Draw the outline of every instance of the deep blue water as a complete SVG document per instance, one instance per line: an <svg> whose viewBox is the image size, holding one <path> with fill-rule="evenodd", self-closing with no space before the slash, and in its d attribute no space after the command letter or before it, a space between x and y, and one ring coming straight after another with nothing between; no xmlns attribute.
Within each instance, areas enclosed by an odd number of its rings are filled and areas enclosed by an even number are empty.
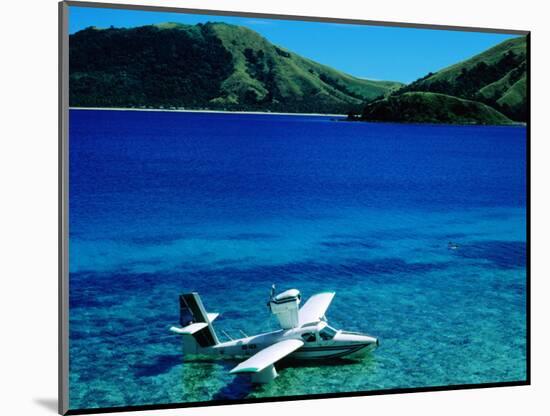
<svg viewBox="0 0 550 416"><path fill-rule="evenodd" d="M70 408L84 408L274 396L524 380L526 348L526 132L524 127L453 126L349 123L326 117L70 110ZM186 291L199 291L208 310L222 313L215 327L237 337L239 328L250 334L277 328L265 306L272 282L281 289L298 287L305 298L319 291L334 290L338 293L327 315L330 323L337 328L366 332L380 337L381 345L370 357L358 362L340 360L326 365L283 363L279 378L267 386L254 387L245 379L227 374L234 364L222 361L184 361L179 339L166 330L178 320L177 294ZM458 250L448 250L449 240L459 244Z"/></svg>

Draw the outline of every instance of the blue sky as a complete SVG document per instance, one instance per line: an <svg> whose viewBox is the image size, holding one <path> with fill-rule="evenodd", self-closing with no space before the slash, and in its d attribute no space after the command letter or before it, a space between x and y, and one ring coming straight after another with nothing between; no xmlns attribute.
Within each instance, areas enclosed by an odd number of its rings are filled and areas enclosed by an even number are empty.
<svg viewBox="0 0 550 416"><path fill-rule="evenodd" d="M311 22L232 17L209 15L197 15L100 8L74 7L70 6L69 11L69 32L74 33L89 26L106 27L132 27L164 22L177 22L189 24L211 21L219 21L248 27L258 32L273 43L284 47L306 57L361 78L398 81L409 83L420 77L472 56L515 35L388 27Z"/></svg>

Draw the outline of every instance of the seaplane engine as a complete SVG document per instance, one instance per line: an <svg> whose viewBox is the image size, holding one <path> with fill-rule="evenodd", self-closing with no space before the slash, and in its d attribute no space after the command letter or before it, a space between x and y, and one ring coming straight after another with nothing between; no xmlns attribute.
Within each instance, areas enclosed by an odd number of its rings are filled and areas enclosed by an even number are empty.
<svg viewBox="0 0 550 416"><path fill-rule="evenodd" d="M298 314L301 297L300 291L296 289L287 290L275 296L275 288L273 285L268 306L272 314L276 316L282 329L289 329L298 327L299 323L299 314Z"/></svg>

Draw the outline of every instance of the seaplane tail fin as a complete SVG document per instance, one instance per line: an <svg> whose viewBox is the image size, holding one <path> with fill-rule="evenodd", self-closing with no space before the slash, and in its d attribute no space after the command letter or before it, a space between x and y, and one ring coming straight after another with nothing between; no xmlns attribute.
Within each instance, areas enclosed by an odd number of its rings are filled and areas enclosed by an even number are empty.
<svg viewBox="0 0 550 416"><path fill-rule="evenodd" d="M180 330L185 332L184 334L192 335L201 348L206 348L218 344L219 342L213 326L212 321L217 318L218 314L214 313L207 313L198 293L192 292L193 293L181 294L179 298L180 312ZM191 327L194 332L189 333ZM175 334L177 332L171 329Z"/></svg>
<svg viewBox="0 0 550 416"><path fill-rule="evenodd" d="M314 295L310 297L307 301L300 309L298 314L299 316L299 324L300 326L307 323L320 321L325 315L335 295L335 292L323 292Z"/></svg>
<svg viewBox="0 0 550 416"><path fill-rule="evenodd" d="M278 361L295 351L304 345L303 341L296 339L287 339L274 344L260 351L246 360L242 362L231 370L229 374L246 373L252 373L252 381L254 382L263 383L268 382L275 378L277 375L276 371L273 365Z"/></svg>

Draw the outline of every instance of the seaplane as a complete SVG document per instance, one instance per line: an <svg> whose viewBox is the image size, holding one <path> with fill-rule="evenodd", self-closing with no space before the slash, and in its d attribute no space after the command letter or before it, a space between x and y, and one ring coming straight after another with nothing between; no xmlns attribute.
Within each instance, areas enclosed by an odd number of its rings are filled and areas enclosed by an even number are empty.
<svg viewBox="0 0 550 416"><path fill-rule="evenodd" d="M207 312L198 293L194 292L179 295L180 317L180 326L171 326L170 331L175 334L181 335L183 340L183 352L185 356L212 356L234 360L245 359L231 370L229 374L250 374L252 383L257 384L269 383L277 377L276 363L286 357L301 360L323 360L341 357L352 358L361 358L378 347L379 340L372 336L356 332L351 332L335 329L328 324L325 314L335 296L335 292L324 292L313 295L300 308L301 294L297 289L287 290L277 295L273 285L267 307L276 317L281 328L271 332L220 342L212 324L219 314Z"/></svg>

